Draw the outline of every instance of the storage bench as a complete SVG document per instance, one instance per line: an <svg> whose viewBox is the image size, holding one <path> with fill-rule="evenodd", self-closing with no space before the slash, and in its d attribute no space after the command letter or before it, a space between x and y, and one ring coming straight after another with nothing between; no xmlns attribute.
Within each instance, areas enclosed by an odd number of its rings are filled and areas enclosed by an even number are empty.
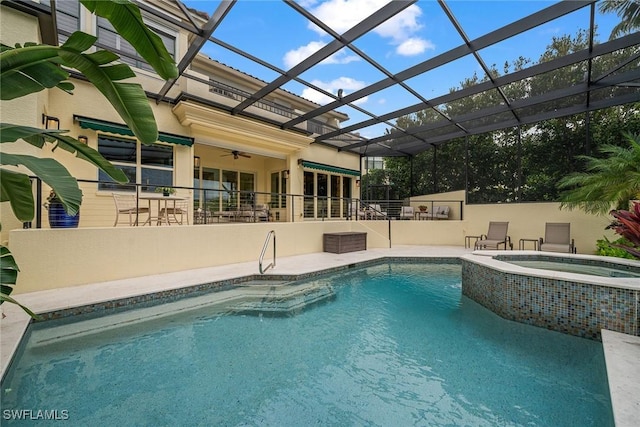
<svg viewBox="0 0 640 427"><path fill-rule="evenodd" d="M323 251L333 253L341 253L366 250L366 240L367 232L339 232L335 233L323 233Z"/></svg>

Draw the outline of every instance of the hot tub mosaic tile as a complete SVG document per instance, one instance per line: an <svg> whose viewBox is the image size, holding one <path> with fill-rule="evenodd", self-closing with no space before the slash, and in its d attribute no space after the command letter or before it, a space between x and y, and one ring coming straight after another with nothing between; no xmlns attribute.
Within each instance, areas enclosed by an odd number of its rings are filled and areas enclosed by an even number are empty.
<svg viewBox="0 0 640 427"><path fill-rule="evenodd" d="M462 293L504 318L586 338L601 340L600 329L606 329L633 335L640 335L640 289L629 289L598 285L544 277L534 277L497 270L489 266L462 259Z"/></svg>

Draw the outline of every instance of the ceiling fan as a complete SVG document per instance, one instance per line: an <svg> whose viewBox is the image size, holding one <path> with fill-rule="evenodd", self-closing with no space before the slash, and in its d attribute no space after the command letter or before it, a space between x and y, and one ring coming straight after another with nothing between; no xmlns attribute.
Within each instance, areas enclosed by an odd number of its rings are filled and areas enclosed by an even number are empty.
<svg viewBox="0 0 640 427"><path fill-rule="evenodd" d="M251 158L251 156L246 153L235 150L231 151L230 152L230 153L222 155L220 156L223 157L229 156L233 155L234 159L238 159L240 157Z"/></svg>

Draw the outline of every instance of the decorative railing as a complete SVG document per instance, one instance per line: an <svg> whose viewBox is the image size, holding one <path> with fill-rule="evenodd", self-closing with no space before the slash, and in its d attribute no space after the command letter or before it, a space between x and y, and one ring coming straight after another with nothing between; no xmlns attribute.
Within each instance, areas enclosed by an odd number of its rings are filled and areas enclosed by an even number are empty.
<svg viewBox="0 0 640 427"><path fill-rule="evenodd" d="M158 201L159 194L154 191L155 186L129 183L118 187L111 182L92 180L77 180L85 196L80 211L80 227L98 227L113 226L117 212L113 193L134 195L134 217L131 221L118 222L118 226L133 224L149 224L148 217L157 218L162 216L160 210L176 213L172 201L181 202L181 216L185 216L190 224L251 223L264 222L284 222L346 220L463 219L463 201L413 200L360 200L355 198L329 197L295 194L172 186L176 193L168 200L172 202L168 207ZM47 211L45 206L49 190L45 190L41 181L36 177L32 177L35 197L35 219L30 223L25 223L23 228L38 228L47 227ZM439 206L449 206L449 211L445 218L418 214L412 217L402 216L403 208L410 205L416 213L420 211L419 206L428 206L427 212L434 213ZM111 184L111 190L100 190L100 184ZM179 223L186 224L187 220Z"/></svg>

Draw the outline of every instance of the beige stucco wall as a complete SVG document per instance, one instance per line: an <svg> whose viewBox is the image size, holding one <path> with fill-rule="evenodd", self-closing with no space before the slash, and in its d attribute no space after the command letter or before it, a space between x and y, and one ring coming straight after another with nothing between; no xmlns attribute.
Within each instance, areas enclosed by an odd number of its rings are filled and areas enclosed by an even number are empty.
<svg viewBox="0 0 640 427"><path fill-rule="evenodd" d="M15 230L11 232L11 249L21 270L15 292L19 293L155 274L241 262L255 261L257 273L259 255L269 230L275 230L277 238L277 253L279 257L322 251L322 235L326 232L355 231L368 231L368 247L388 247L386 236L371 232L355 221L315 221L301 223L260 223L248 224L154 227Z"/></svg>
<svg viewBox="0 0 640 427"><path fill-rule="evenodd" d="M606 226L610 224L611 217L586 214L579 210L570 211L565 209L561 210L558 202L542 203L472 204L463 203L463 221L460 221L460 227L451 236L456 236L457 244L463 244L465 235L479 235L487 233L489 221L509 221L508 233L516 250L520 239L536 239L544 236L545 222L566 222L571 224L571 236L574 238L578 253L593 254L596 249L596 241L605 237L613 241L619 237L610 230L605 230ZM426 201L435 200L434 205L448 205L452 207L452 219L459 219L459 201L465 201L465 194L463 190L454 192L416 196L412 198L412 205L425 204ZM394 233L392 239L394 244L410 243L416 240L415 236L401 234L397 237ZM432 236L438 242L440 238L437 232ZM533 244L526 241L526 248L531 249ZM436 228L444 221L434 221Z"/></svg>
<svg viewBox="0 0 640 427"><path fill-rule="evenodd" d="M49 111L47 104L47 90L32 94L13 100L0 102L0 120L4 123L10 123L30 126L38 128L42 126L42 114ZM17 43L22 45L26 42L38 42L40 39L37 18L4 6L0 6L0 39L3 44L13 46ZM8 202L2 202L0 206L0 217L2 224L2 230L0 234L0 242L7 244L10 229L22 228L22 223L15 218ZM2 152L39 156L43 151L23 141L19 141L15 143L3 143L1 147ZM28 173L26 169L20 167L20 171Z"/></svg>
<svg viewBox="0 0 640 427"><path fill-rule="evenodd" d="M544 234L544 222L570 222L579 253L594 253L596 240L605 235L613 239L616 235L604 229L608 222L606 218L590 216L576 211L559 211L557 203L510 205L474 205L465 207L465 220L417 221L307 221L288 223L225 224L163 227L145 227L15 230L10 233L10 247L21 269L16 290L19 293L105 281L250 261L256 262L268 231L276 230L278 256L288 256L322 251L322 234L328 232L351 231L367 231L369 248L384 248L394 245L445 245L464 246L464 236L486 233L489 221L510 221L509 233L517 250L519 238L538 238Z"/></svg>

